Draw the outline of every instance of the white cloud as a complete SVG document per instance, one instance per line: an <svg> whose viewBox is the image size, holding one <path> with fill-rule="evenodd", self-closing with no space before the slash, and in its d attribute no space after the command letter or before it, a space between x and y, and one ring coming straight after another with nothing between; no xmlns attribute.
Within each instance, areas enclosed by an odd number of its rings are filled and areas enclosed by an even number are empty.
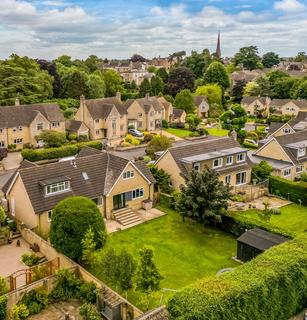
<svg viewBox="0 0 307 320"><path fill-rule="evenodd" d="M305 5L297 0L283 0L281 1L275 2L274 7L276 8L274 9L280 10L286 12L295 12L306 9Z"/></svg>

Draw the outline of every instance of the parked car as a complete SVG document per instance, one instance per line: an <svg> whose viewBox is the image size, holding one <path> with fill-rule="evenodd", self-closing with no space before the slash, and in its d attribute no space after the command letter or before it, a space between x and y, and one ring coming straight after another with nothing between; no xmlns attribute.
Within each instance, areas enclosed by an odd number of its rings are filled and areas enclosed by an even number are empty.
<svg viewBox="0 0 307 320"><path fill-rule="evenodd" d="M144 136L142 132L141 132L136 129L128 129L128 133L132 135L133 136L138 137L142 137Z"/></svg>
<svg viewBox="0 0 307 320"><path fill-rule="evenodd" d="M244 139L244 143L248 143L253 145L257 147L258 147L258 142L255 141L251 139Z"/></svg>

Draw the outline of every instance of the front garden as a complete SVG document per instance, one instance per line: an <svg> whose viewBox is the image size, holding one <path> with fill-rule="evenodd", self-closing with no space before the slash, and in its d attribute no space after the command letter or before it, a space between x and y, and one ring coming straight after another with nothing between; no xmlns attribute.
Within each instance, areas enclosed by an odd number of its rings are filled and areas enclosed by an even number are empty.
<svg viewBox="0 0 307 320"><path fill-rule="evenodd" d="M177 213L171 209L159 208L169 214L162 217L127 230L115 233L108 237L106 246L101 252L109 248L113 248L117 252L124 250L132 254L134 258L138 258L140 249L146 244L154 248L154 260L160 273L164 277L159 287L174 290L180 289L206 276L214 275L221 269L231 267L236 267L238 264L230 258L235 255L236 249L236 241L234 237L220 230L207 226L206 227L190 219L186 219L182 223L182 217ZM127 293L128 300L137 306L144 309L145 301L145 294L131 289ZM173 294L173 291L160 290L152 297L150 308L158 306L162 293L165 299ZM104 282L101 268L99 262L95 267L89 270ZM126 292L120 292L125 296Z"/></svg>

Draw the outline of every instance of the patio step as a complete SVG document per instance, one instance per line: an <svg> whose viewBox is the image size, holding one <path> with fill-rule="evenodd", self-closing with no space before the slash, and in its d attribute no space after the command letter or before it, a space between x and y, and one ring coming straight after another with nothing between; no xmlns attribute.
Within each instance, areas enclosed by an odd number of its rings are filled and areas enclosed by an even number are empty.
<svg viewBox="0 0 307 320"><path fill-rule="evenodd" d="M114 213L114 217L116 221L117 221L124 226L137 223L137 222L141 222L141 219L132 209L128 208L123 208L118 210Z"/></svg>

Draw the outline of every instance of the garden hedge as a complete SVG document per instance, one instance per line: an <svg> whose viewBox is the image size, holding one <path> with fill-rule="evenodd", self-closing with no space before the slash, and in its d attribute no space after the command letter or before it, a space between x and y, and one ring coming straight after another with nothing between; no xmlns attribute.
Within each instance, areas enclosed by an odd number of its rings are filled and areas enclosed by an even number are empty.
<svg viewBox="0 0 307 320"><path fill-rule="evenodd" d="M101 150L102 148L102 142L100 141L88 141L90 142L85 142L68 145L65 145L57 148L35 149L23 149L21 153L22 157L27 160L32 162L44 160L58 159L59 158L71 156L75 155L85 146L86 146Z"/></svg>
<svg viewBox="0 0 307 320"><path fill-rule="evenodd" d="M269 187L270 193L280 196L281 196L293 202L300 203L300 200L303 205L307 205L307 183L305 182L295 182L278 177L274 176L270 176L269 179Z"/></svg>
<svg viewBox="0 0 307 320"><path fill-rule="evenodd" d="M0 296L0 320L4 320L6 319L7 307L7 297L3 295L4 296Z"/></svg>
<svg viewBox="0 0 307 320"><path fill-rule="evenodd" d="M218 277L212 277L206 278L174 295L169 301L167 307L170 314L170 319L183 320L244 320L248 319L259 320L288 319L307 307L307 235L303 234L295 239L272 248L257 257L250 262L243 265L230 272L225 273Z"/></svg>

